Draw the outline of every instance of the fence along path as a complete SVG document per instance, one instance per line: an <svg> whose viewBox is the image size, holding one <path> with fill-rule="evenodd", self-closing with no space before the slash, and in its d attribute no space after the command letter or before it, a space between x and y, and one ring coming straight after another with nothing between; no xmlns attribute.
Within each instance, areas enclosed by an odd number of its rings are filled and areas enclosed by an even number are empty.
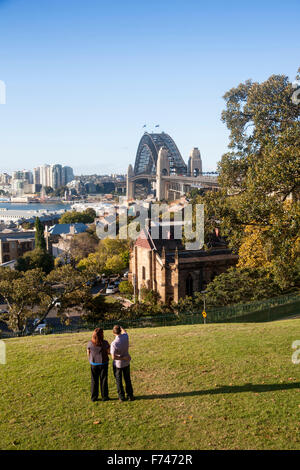
<svg viewBox="0 0 300 470"><path fill-rule="evenodd" d="M300 314L300 294L295 293L274 298L222 307L206 308L207 314L206 323L233 322L259 322L270 321L294 315ZM190 324L199 324L204 323L204 319L201 313L202 309L198 312L188 312L178 315L172 314L140 317L136 319L116 318L110 321L102 321L92 324L61 325L48 328L48 332L55 333L59 333L76 332L94 329L97 325L105 329L110 329L118 322L122 322L122 325L127 328L136 328L166 326ZM12 332L1 332L0 337L13 337L18 335Z"/></svg>

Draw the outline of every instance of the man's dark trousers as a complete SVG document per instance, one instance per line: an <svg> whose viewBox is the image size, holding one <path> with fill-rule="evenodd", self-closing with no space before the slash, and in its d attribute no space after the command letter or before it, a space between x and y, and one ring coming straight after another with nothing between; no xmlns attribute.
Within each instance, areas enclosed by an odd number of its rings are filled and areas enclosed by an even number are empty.
<svg viewBox="0 0 300 470"><path fill-rule="evenodd" d="M122 375L123 375L125 382L126 393L128 397L133 397L133 390L131 382L130 373L130 365L127 366L122 368L118 368L114 366L113 365L113 370L116 381L117 387L118 395L120 399L124 399L125 397L123 385L122 380Z"/></svg>
<svg viewBox="0 0 300 470"><path fill-rule="evenodd" d="M97 365L95 366L91 365L91 399L94 401L98 399L99 393L99 378L100 380L100 386L102 399L107 399L108 397L108 364L103 364L105 365Z"/></svg>

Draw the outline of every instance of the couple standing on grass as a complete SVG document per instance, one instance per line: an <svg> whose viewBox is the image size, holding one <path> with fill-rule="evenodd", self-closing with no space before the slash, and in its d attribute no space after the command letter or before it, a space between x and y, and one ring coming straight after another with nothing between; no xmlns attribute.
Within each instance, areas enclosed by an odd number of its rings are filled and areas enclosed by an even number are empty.
<svg viewBox="0 0 300 470"><path fill-rule="evenodd" d="M108 373L109 355L110 353L113 361L113 371L116 382L119 399L121 401L125 401L125 396L122 379L124 376L127 398L130 402L134 400L133 392L130 375L130 362L131 358L129 354L129 340L127 332L120 325L115 325L112 332L115 338L111 345L104 339L103 329L99 328L95 329L92 335L92 339L87 346L87 353L91 367L91 397L92 401L97 401L99 394L99 379L102 401L109 401L108 390Z"/></svg>

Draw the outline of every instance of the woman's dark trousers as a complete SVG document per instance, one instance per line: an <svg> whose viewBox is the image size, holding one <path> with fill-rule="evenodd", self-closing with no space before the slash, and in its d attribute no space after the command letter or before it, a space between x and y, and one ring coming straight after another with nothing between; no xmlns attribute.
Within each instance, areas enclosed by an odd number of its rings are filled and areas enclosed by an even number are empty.
<svg viewBox="0 0 300 470"><path fill-rule="evenodd" d="M125 397L123 385L122 380L122 376L124 377L125 383L126 393L128 397L133 397L133 390L131 382L130 373L130 365L127 366L122 368L118 368L114 366L113 365L113 370L116 381L117 387L118 395L120 399L124 399Z"/></svg>
<svg viewBox="0 0 300 470"><path fill-rule="evenodd" d="M100 379L100 384L101 396L103 400L108 399L108 364L104 364L106 365L99 365L95 366L91 365L91 397L92 401L96 401L98 399L99 393L99 381Z"/></svg>

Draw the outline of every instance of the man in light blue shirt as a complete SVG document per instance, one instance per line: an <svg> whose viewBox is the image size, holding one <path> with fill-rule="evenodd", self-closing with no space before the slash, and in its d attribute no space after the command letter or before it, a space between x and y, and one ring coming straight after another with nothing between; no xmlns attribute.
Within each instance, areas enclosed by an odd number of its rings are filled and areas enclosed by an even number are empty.
<svg viewBox="0 0 300 470"><path fill-rule="evenodd" d="M122 375L124 378L127 397L130 402L134 400L133 392L130 375L130 364L131 358L129 354L129 340L127 332L119 325L115 325L113 329L113 333L115 338L111 345L110 351L113 361L113 368L114 374L116 381L119 398L120 401L125 401L125 395L122 380ZM116 357L122 357L122 359L117 359Z"/></svg>

